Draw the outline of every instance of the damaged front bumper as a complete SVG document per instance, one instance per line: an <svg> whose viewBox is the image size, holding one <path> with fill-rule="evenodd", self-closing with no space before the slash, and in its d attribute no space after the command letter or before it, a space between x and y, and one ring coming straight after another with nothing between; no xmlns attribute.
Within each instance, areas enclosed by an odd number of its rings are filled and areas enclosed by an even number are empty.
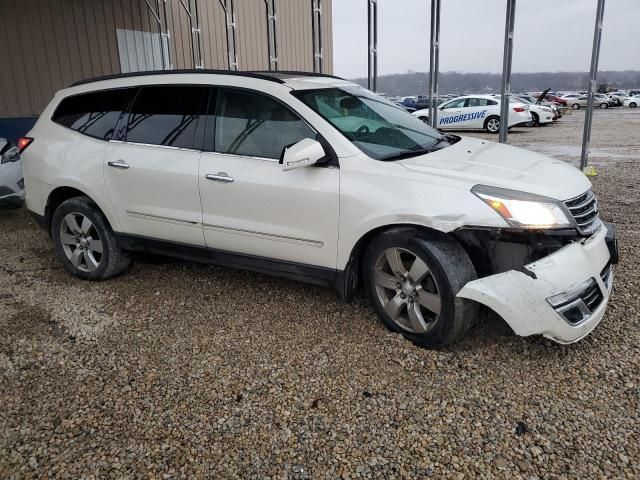
<svg viewBox="0 0 640 480"><path fill-rule="evenodd" d="M539 334L563 344L576 342L590 333L603 318L612 288L613 280L612 264L617 262L617 246L613 226L604 224L591 237L567 245L547 256L526 265L522 271L511 270L468 282L459 293L458 297L474 300L492 309L504 319L519 336L526 336Z"/></svg>

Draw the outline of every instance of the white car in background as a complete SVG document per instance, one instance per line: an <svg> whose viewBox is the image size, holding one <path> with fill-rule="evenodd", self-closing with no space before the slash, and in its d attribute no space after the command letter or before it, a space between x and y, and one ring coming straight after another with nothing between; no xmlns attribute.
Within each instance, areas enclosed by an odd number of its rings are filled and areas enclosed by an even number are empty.
<svg viewBox="0 0 640 480"><path fill-rule="evenodd" d="M623 101L622 105L631 108L636 108L639 104L640 106L640 95L636 96L628 97Z"/></svg>
<svg viewBox="0 0 640 480"><path fill-rule="evenodd" d="M24 183L21 163L18 149L12 142L0 137L0 207L13 207L17 208L23 205L25 196Z"/></svg>
<svg viewBox="0 0 640 480"><path fill-rule="evenodd" d="M443 130L469 130L473 129L484 130L491 133L498 133L500 128L500 100L491 95L465 95L441 104L438 108L438 121L437 128ZM521 102L510 102L509 128L518 125L527 125L532 119L528 106ZM429 109L422 109L411 113L424 121L428 121Z"/></svg>
<svg viewBox="0 0 640 480"><path fill-rule="evenodd" d="M531 113L531 121L529 126L539 126L537 125L552 123L557 117L557 115L552 107L538 104L523 96L513 95L512 97L513 101L520 102L528 106Z"/></svg>

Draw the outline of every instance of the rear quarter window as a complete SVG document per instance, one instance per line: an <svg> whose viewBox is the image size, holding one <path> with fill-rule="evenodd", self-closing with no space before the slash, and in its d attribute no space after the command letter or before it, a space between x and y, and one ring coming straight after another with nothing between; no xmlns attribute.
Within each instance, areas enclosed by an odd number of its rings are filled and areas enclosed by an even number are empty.
<svg viewBox="0 0 640 480"><path fill-rule="evenodd" d="M62 100L52 116L52 121L56 123L88 136L108 141L112 136L118 119L129 102L133 89L127 88L85 93L68 97Z"/></svg>

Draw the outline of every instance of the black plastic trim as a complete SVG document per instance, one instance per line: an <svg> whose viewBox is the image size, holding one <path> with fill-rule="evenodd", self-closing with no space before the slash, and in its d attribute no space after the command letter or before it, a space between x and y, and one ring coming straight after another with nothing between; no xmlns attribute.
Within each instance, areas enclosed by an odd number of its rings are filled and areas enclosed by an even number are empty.
<svg viewBox="0 0 640 480"><path fill-rule="evenodd" d="M48 232L49 230L49 225L46 216L40 215L30 210L28 211L38 226L44 230Z"/></svg>
<svg viewBox="0 0 640 480"><path fill-rule="evenodd" d="M115 233L119 244L124 250L146 252L169 256L186 260L248 270L292 279L314 284L329 286L335 286L338 271L333 269L286 261L272 259L268 258L213 249L133 235Z"/></svg>
<svg viewBox="0 0 640 480"><path fill-rule="evenodd" d="M260 72L219 70L211 69L179 69L177 70L162 70L135 72L108 75L95 77L82 80L75 82L70 85L72 87L88 84L101 81L116 79L141 77L159 75L192 74L210 74L236 76L254 78L284 84L285 81L272 75L267 75Z"/></svg>

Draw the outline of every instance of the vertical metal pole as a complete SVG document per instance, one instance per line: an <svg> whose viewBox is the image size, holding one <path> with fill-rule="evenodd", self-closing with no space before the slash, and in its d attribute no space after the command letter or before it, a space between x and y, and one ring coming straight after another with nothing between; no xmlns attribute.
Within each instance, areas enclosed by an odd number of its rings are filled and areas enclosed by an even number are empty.
<svg viewBox="0 0 640 480"><path fill-rule="evenodd" d="M590 140L592 124L592 119L594 94L597 87L597 77L600 47L603 27L603 18L604 14L605 0L598 0L595 24L594 34L590 70L590 82L588 96L588 102L587 109L585 113L585 118L583 135L580 167L583 172L587 169L588 161L588 157L590 146Z"/></svg>
<svg viewBox="0 0 640 480"><path fill-rule="evenodd" d="M236 24L234 6L234 0L218 0L225 14L225 21L226 41L228 64L228 70L238 70L238 63L236 45Z"/></svg>
<svg viewBox="0 0 640 480"><path fill-rule="evenodd" d="M200 69L204 68L202 62L202 56L200 36L201 30L199 25L198 8L197 4L198 0L187 0L189 4L185 4L183 0L180 0L180 3L188 17L190 32L191 30L190 42L192 54L193 69Z"/></svg>
<svg viewBox="0 0 640 480"><path fill-rule="evenodd" d="M368 90L377 91L377 11L377 0L367 0L368 37Z"/></svg>
<svg viewBox="0 0 640 480"><path fill-rule="evenodd" d="M268 61L268 70L278 70L278 57L277 34L276 28L277 24L276 4L276 0L264 0L265 4L267 28L267 39Z"/></svg>
<svg viewBox="0 0 640 480"><path fill-rule="evenodd" d="M438 90L439 62L440 25L440 0L431 0L430 36L430 63L429 86L429 124L435 129L438 124L437 113L438 99L439 95Z"/></svg>
<svg viewBox="0 0 640 480"><path fill-rule="evenodd" d="M313 59L313 72L323 73L323 49L322 18L322 0L311 0L312 14L312 37Z"/></svg>
<svg viewBox="0 0 640 480"><path fill-rule="evenodd" d="M507 136L509 119L510 99L511 95L510 90L511 78L512 56L514 31L515 15L516 0L507 0L505 32L503 59L502 86L501 89L501 105L500 122L499 143L507 143Z"/></svg>
<svg viewBox="0 0 640 480"><path fill-rule="evenodd" d="M171 40L170 32L168 26L167 5L166 7L167 0L163 0L163 8L164 28L164 32L161 36L165 41L161 44L163 54L164 56L165 48L166 45L166 50L168 69L173 69L173 65L172 65L171 61L170 38Z"/></svg>
<svg viewBox="0 0 640 480"><path fill-rule="evenodd" d="M160 0L155 0L155 10L148 0L144 0L149 10L157 22L160 45L161 53L160 51L162 69L165 70L173 68L172 67L170 60L169 40L170 36L167 25L166 2L164 5L164 9L161 11L160 4ZM166 59L165 56L165 45L166 47Z"/></svg>

